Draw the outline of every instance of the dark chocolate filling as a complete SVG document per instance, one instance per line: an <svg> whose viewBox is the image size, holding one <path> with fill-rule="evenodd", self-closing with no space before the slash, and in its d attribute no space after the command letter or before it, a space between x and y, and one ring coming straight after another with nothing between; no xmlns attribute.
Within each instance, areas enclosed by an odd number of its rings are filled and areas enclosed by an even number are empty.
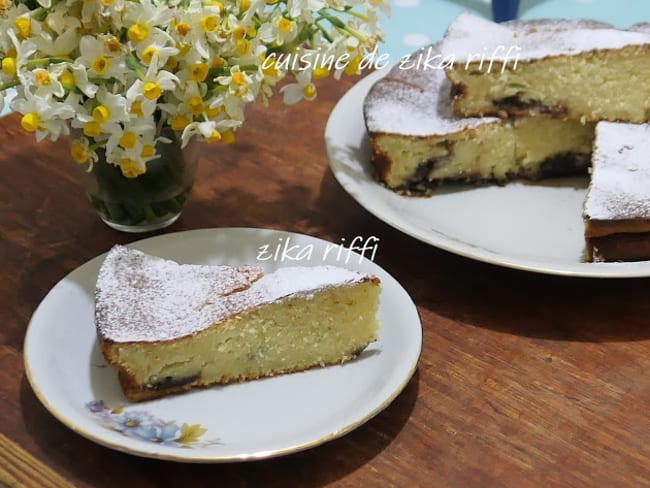
<svg viewBox="0 0 650 488"><path fill-rule="evenodd" d="M589 166L591 158L591 154L566 152L560 153L547 159L541 163L539 170L539 177L557 177L570 176L587 175L587 169Z"/></svg>
<svg viewBox="0 0 650 488"><path fill-rule="evenodd" d="M537 100L522 100L520 94L492 101L493 106L500 110L504 110L507 112L517 115L524 113L528 113L532 112L542 114L548 114L557 117L567 116L567 108L561 105L547 105Z"/></svg>
<svg viewBox="0 0 650 488"><path fill-rule="evenodd" d="M447 158L436 158L425 161L419 165L411 178L402 185L394 189L398 193L410 196L429 196L443 183L473 183L477 184L502 183L518 179L534 180L544 178L574 176L586 175L591 158L590 154L566 152L557 154L543 161L540 165L537 173L523 176L519 175L508 175L504 181L492 178L486 178L476 175L465 175L461 177L436 180L429 180L428 176L431 170L439 163Z"/></svg>
<svg viewBox="0 0 650 488"><path fill-rule="evenodd" d="M147 390L156 391L162 391L174 389L190 384L194 382L200 378L200 374L198 373L193 375L181 377L177 377L167 376L162 379L155 382L149 383L147 386Z"/></svg>

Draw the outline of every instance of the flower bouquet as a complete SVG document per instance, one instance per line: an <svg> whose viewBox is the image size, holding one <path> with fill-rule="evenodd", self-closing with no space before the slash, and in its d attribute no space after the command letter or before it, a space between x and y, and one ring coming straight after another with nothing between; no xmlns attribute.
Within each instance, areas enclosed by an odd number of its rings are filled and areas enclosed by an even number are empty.
<svg viewBox="0 0 650 488"><path fill-rule="evenodd" d="M49 135L53 141L61 135L70 135L70 157L85 168L90 183L86 188L90 199L106 223L122 230L152 230L175 221L192 185L197 150L192 148L192 141L231 143L244 120L244 106L260 97L265 103L277 87L288 104L317 97L316 78L357 73L364 56L374 54L377 40L381 38L377 13L389 9L387 0L0 0L0 111L6 89L16 87L16 96L10 103L11 109L21 114L22 129L34 133L38 141Z"/></svg>

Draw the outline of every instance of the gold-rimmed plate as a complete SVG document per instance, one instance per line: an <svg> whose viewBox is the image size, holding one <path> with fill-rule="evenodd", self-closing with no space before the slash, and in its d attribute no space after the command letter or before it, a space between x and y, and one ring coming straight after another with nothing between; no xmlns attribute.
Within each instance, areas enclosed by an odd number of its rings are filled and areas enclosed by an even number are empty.
<svg viewBox="0 0 650 488"><path fill-rule="evenodd" d="M417 310L409 296L396 280L370 260L346 250L325 252L333 244L307 235L263 229L228 228L191 231L163 235L132 243L133 247L148 253L185 263L208 264L257 264L268 271L287 265L315 266L325 264L337 265L377 275L382 281L379 315L382 324L378 339L355 360L346 364L244 383L215 387L133 405L122 394L115 371L107 365L97 345L93 316L95 283L104 255L95 258L70 273L51 290L34 313L25 337L24 356L28 379L39 399L56 418L78 433L102 445L140 456L188 462L226 462L252 460L283 455L312 447L341 436L364 423L386 407L403 389L413 374L420 354L422 331ZM293 251L281 256L287 242Z"/></svg>
<svg viewBox="0 0 650 488"><path fill-rule="evenodd" d="M325 131L326 147L331 169L342 187L362 206L381 220L404 233L441 249L483 262L526 271L556 275L589 278L629 278L650 276L650 261L619 263L584 263L585 245L582 208L589 182L587 177L560 178L531 182L516 181L505 185L443 185L427 198L410 198L399 195L381 185L374 179L370 165L370 147L363 116L363 103L366 95L373 84L386 74L389 70L378 70L363 78L342 97L331 113ZM546 134L538 134L543 139Z"/></svg>

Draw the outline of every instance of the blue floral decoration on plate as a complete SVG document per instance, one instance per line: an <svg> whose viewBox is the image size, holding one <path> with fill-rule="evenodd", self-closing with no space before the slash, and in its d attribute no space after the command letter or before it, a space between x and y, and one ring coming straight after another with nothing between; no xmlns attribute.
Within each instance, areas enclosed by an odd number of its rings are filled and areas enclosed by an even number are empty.
<svg viewBox="0 0 650 488"><path fill-rule="evenodd" d="M100 422L103 426L130 438L173 447L191 448L219 444L216 440L204 441L199 440L208 431L199 424L178 424L175 420L169 421L160 419L145 410L128 410L121 406L110 408L101 399L88 402L85 406Z"/></svg>

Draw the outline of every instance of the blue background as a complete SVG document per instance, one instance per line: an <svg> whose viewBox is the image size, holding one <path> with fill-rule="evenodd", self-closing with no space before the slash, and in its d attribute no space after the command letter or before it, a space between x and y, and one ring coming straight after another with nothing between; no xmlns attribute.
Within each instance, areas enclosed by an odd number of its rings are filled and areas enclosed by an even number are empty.
<svg viewBox="0 0 650 488"><path fill-rule="evenodd" d="M451 21L462 12L469 10L490 19L492 18L491 6L489 0L391 0L392 15L382 23L386 36L384 50L390 54L392 58L407 54L422 46L440 39ZM520 0L519 18L527 19L542 18L587 18L607 22L621 28L625 28L635 23L646 21L650 22L650 0Z"/></svg>

